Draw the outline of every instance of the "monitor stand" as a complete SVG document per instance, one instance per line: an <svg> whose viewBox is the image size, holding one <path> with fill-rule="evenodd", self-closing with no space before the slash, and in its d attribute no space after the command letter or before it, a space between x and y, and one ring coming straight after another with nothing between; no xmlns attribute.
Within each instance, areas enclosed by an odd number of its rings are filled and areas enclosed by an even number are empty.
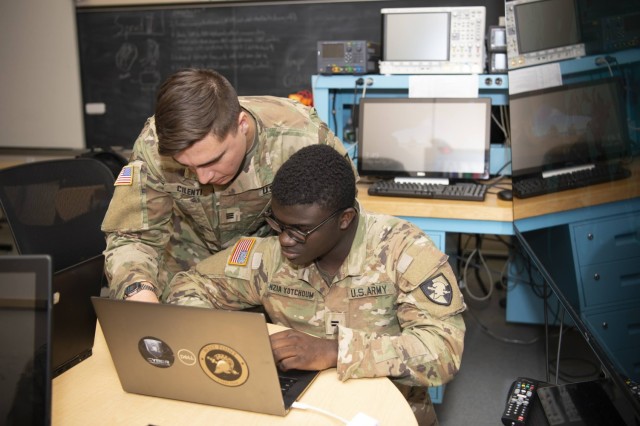
<svg viewBox="0 0 640 426"><path fill-rule="evenodd" d="M589 164L585 165L571 167L546 171L542 173L542 177L546 179L554 176L573 173L578 171L587 170L595 168L595 164Z"/></svg>
<svg viewBox="0 0 640 426"><path fill-rule="evenodd" d="M413 183L422 184L443 185L449 185L449 178L439 178L417 177L396 177L393 182L400 183Z"/></svg>

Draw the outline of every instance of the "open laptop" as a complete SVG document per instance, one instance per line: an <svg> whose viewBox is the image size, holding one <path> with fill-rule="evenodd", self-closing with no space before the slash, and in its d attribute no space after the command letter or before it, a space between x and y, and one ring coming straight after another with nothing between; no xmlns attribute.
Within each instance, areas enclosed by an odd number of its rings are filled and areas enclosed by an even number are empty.
<svg viewBox="0 0 640 426"><path fill-rule="evenodd" d="M53 318L52 341L52 359L53 377L55 377L89 357L92 353L97 321L96 315L91 303L91 296L99 296L102 285L105 281L104 272L104 256L101 254L77 264L56 272L53 276Z"/></svg>
<svg viewBox="0 0 640 426"><path fill-rule="evenodd" d="M278 372L273 357L265 317L262 313L220 310L99 298L91 298L123 389L127 392L282 416L287 414L292 404L301 396L318 374L318 371L296 371Z"/></svg>
<svg viewBox="0 0 640 426"><path fill-rule="evenodd" d="M51 291L52 261L49 255L2 255L0 259L0 424L50 425L51 419L51 381L52 377L50 364L51 352L50 344L52 316Z"/></svg>

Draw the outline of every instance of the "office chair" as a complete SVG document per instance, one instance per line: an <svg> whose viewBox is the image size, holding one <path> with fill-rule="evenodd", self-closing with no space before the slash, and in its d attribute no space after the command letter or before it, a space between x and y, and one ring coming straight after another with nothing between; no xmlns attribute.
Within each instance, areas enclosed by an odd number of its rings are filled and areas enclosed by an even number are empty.
<svg viewBox="0 0 640 426"><path fill-rule="evenodd" d="M116 179L124 166L128 164L128 159L116 152L110 149L99 149L91 148L89 151L76 157L79 158L93 158L102 162L110 169L113 174Z"/></svg>
<svg viewBox="0 0 640 426"><path fill-rule="evenodd" d="M106 246L105 238L100 228L103 219L113 194L115 179L111 170L101 161L90 158L69 158L28 163L0 170L0 203L15 243L18 254L51 254L54 272L100 254Z"/></svg>

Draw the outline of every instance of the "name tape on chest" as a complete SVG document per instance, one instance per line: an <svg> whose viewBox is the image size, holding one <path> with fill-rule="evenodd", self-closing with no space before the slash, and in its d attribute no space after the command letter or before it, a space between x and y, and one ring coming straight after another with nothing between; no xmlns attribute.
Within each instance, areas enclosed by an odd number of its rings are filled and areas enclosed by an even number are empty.
<svg viewBox="0 0 640 426"><path fill-rule="evenodd" d="M308 300L314 300L316 297L316 293L313 289L309 289L290 287L274 283L270 283L267 287L269 293L280 295L293 298Z"/></svg>
<svg viewBox="0 0 640 426"><path fill-rule="evenodd" d="M388 284L373 284L373 285L358 287L348 288L348 295L349 299L356 299L368 297L373 297L389 295L395 293L395 290L392 285Z"/></svg>

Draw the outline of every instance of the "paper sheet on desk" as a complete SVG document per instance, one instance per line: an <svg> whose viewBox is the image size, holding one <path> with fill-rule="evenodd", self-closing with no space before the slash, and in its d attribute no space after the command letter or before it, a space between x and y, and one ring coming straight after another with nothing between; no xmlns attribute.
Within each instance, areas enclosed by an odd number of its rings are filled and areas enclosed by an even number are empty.
<svg viewBox="0 0 640 426"><path fill-rule="evenodd" d="M477 98L479 90L479 79L478 75L473 74L469 75L431 75L409 76L409 98Z"/></svg>

